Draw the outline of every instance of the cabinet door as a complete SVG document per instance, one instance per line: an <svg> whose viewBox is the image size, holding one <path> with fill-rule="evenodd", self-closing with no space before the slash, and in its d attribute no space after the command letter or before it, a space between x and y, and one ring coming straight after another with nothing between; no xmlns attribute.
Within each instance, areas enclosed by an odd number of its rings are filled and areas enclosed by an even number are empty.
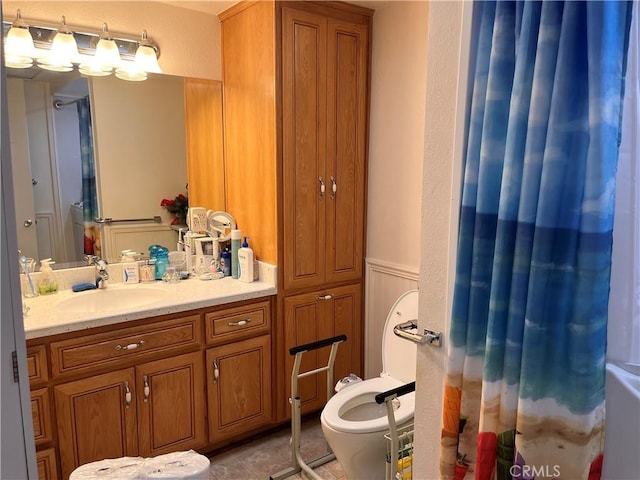
<svg viewBox="0 0 640 480"><path fill-rule="evenodd" d="M56 386L54 391L58 428L58 436L62 475L66 479L73 470L82 464L104 459L138 455L135 399L133 398L134 386L134 369L130 368Z"/></svg>
<svg viewBox="0 0 640 480"><path fill-rule="evenodd" d="M362 325L360 284L356 284L307 294L301 294L285 298L285 346L286 350L285 373L287 392L286 399L291 396L291 375L294 357L287 354L290 348L342 334L347 335L347 341L339 345L334 368L334 383L350 373L355 373L361 376L362 366ZM303 414L323 408L326 402L327 381L325 373L304 378L298 381L298 393L302 400L301 407ZM303 354L300 372L310 371L327 365L330 347L326 347L321 349L310 351Z"/></svg>
<svg viewBox="0 0 640 480"><path fill-rule="evenodd" d="M136 383L139 424L139 455L144 456L154 456L172 451L194 449L201 447L206 443L205 418L205 401L204 376L201 351L148 363L136 367Z"/></svg>
<svg viewBox="0 0 640 480"><path fill-rule="evenodd" d="M272 419L271 349L270 345L271 339L270 335L262 336L209 349L206 354L207 372L209 427L209 441L213 443L270 423Z"/></svg>
<svg viewBox="0 0 640 480"><path fill-rule="evenodd" d="M327 147L326 176L327 180L326 219L326 254L322 256L326 261L325 283L360 280L362 276L364 223L367 134L368 76L368 30L366 26L329 19L327 40Z"/></svg>
<svg viewBox="0 0 640 480"><path fill-rule="evenodd" d="M325 174L326 146L326 17L289 8L282 8L282 122L284 241L284 289L321 285L324 281L324 273L326 252L324 248L325 226L325 205L327 194L322 192L322 186L329 184Z"/></svg>
<svg viewBox="0 0 640 480"><path fill-rule="evenodd" d="M39 480L58 480L58 475L55 452L53 448L48 449L36 452L36 461Z"/></svg>

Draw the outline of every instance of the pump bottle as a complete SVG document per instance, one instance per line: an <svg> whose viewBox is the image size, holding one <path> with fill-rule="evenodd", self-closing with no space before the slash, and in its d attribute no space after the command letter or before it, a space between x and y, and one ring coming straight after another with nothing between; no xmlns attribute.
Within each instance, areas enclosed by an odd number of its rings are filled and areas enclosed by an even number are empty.
<svg viewBox="0 0 640 480"><path fill-rule="evenodd" d="M41 295L46 295L53 294L57 293L58 289L58 285L55 278L54 274L50 266L55 263L50 259L52 258L42 259L40 269L41 273L40 280L38 286L38 293Z"/></svg>

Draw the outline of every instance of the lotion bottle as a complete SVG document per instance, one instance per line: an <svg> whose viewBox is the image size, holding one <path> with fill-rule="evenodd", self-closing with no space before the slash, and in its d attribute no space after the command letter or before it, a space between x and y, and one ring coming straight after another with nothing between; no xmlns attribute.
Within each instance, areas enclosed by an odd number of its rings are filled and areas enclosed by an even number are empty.
<svg viewBox="0 0 640 480"><path fill-rule="evenodd" d="M126 284L132 284L139 283L140 281L139 265L135 258L136 252L129 251L122 251L122 262L124 282Z"/></svg>
<svg viewBox="0 0 640 480"><path fill-rule="evenodd" d="M244 282L249 283L254 282L254 254L253 250L249 246L247 240L248 237L244 237L244 241L241 248L238 251L238 259L239 279Z"/></svg>

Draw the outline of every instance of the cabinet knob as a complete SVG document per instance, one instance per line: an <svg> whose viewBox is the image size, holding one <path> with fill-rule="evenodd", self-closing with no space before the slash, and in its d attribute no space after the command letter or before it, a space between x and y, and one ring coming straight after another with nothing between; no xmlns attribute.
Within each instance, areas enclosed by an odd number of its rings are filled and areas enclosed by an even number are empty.
<svg viewBox="0 0 640 480"><path fill-rule="evenodd" d="M213 369L214 367L213 374L213 382L215 385L218 381L219 375L219 368L216 360L214 360L213 363Z"/></svg>
<svg viewBox="0 0 640 480"><path fill-rule="evenodd" d="M247 319L242 320L235 322L228 322L228 326L230 327L234 327L243 326L251 322L251 319L249 318Z"/></svg>
<svg viewBox="0 0 640 480"><path fill-rule="evenodd" d="M150 387L148 382L148 378L145 374L145 376L143 376L143 380L144 390L143 388L144 393L143 402L147 403L149 398L150 392Z"/></svg>
<svg viewBox="0 0 640 480"><path fill-rule="evenodd" d="M145 344L144 340L141 340L137 342L123 346L119 344L118 343L115 347L116 350L132 350L142 346Z"/></svg>
<svg viewBox="0 0 640 480"><path fill-rule="evenodd" d="M132 398L130 389L128 381L124 381L125 395L125 407L129 409L131 402Z"/></svg>

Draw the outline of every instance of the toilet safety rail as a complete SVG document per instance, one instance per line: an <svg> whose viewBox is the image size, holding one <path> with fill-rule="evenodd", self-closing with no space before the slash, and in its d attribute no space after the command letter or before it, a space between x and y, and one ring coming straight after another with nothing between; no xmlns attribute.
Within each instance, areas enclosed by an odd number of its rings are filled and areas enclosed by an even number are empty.
<svg viewBox="0 0 640 480"><path fill-rule="evenodd" d="M270 480L281 480L302 472L304 478L310 477L315 480L322 480L312 469L335 459L335 455L331 452L306 463L302 458L300 448L301 426L301 398L298 394L298 383L299 379L327 371L327 401L331 398L333 391L334 362L336 358L338 345L347 340L346 334L332 337L290 348L289 353L295 358L291 378L291 396L289 400L292 406L291 425L292 433L291 437L292 459L292 466L282 471L270 476ZM330 346L331 348L327 364L322 367L300 373L303 353Z"/></svg>
<svg viewBox="0 0 640 480"><path fill-rule="evenodd" d="M422 334L411 332L410 330L418 331L417 320L410 320L396 325L393 330L394 334L404 339L411 341L420 345L430 344L431 346L442 347L442 333L440 332L424 329Z"/></svg>
<svg viewBox="0 0 640 480"><path fill-rule="evenodd" d="M376 395L375 400L377 404L385 403L389 425L389 453L390 467L388 479L401 478L407 478L400 471L400 476L395 475L398 469L398 462L402 455L403 449L407 447L402 442L398 432L398 428L395 419L393 400L398 397L415 391L416 382L414 381ZM411 440L413 432L410 426L409 432L404 432L403 435L411 434Z"/></svg>

